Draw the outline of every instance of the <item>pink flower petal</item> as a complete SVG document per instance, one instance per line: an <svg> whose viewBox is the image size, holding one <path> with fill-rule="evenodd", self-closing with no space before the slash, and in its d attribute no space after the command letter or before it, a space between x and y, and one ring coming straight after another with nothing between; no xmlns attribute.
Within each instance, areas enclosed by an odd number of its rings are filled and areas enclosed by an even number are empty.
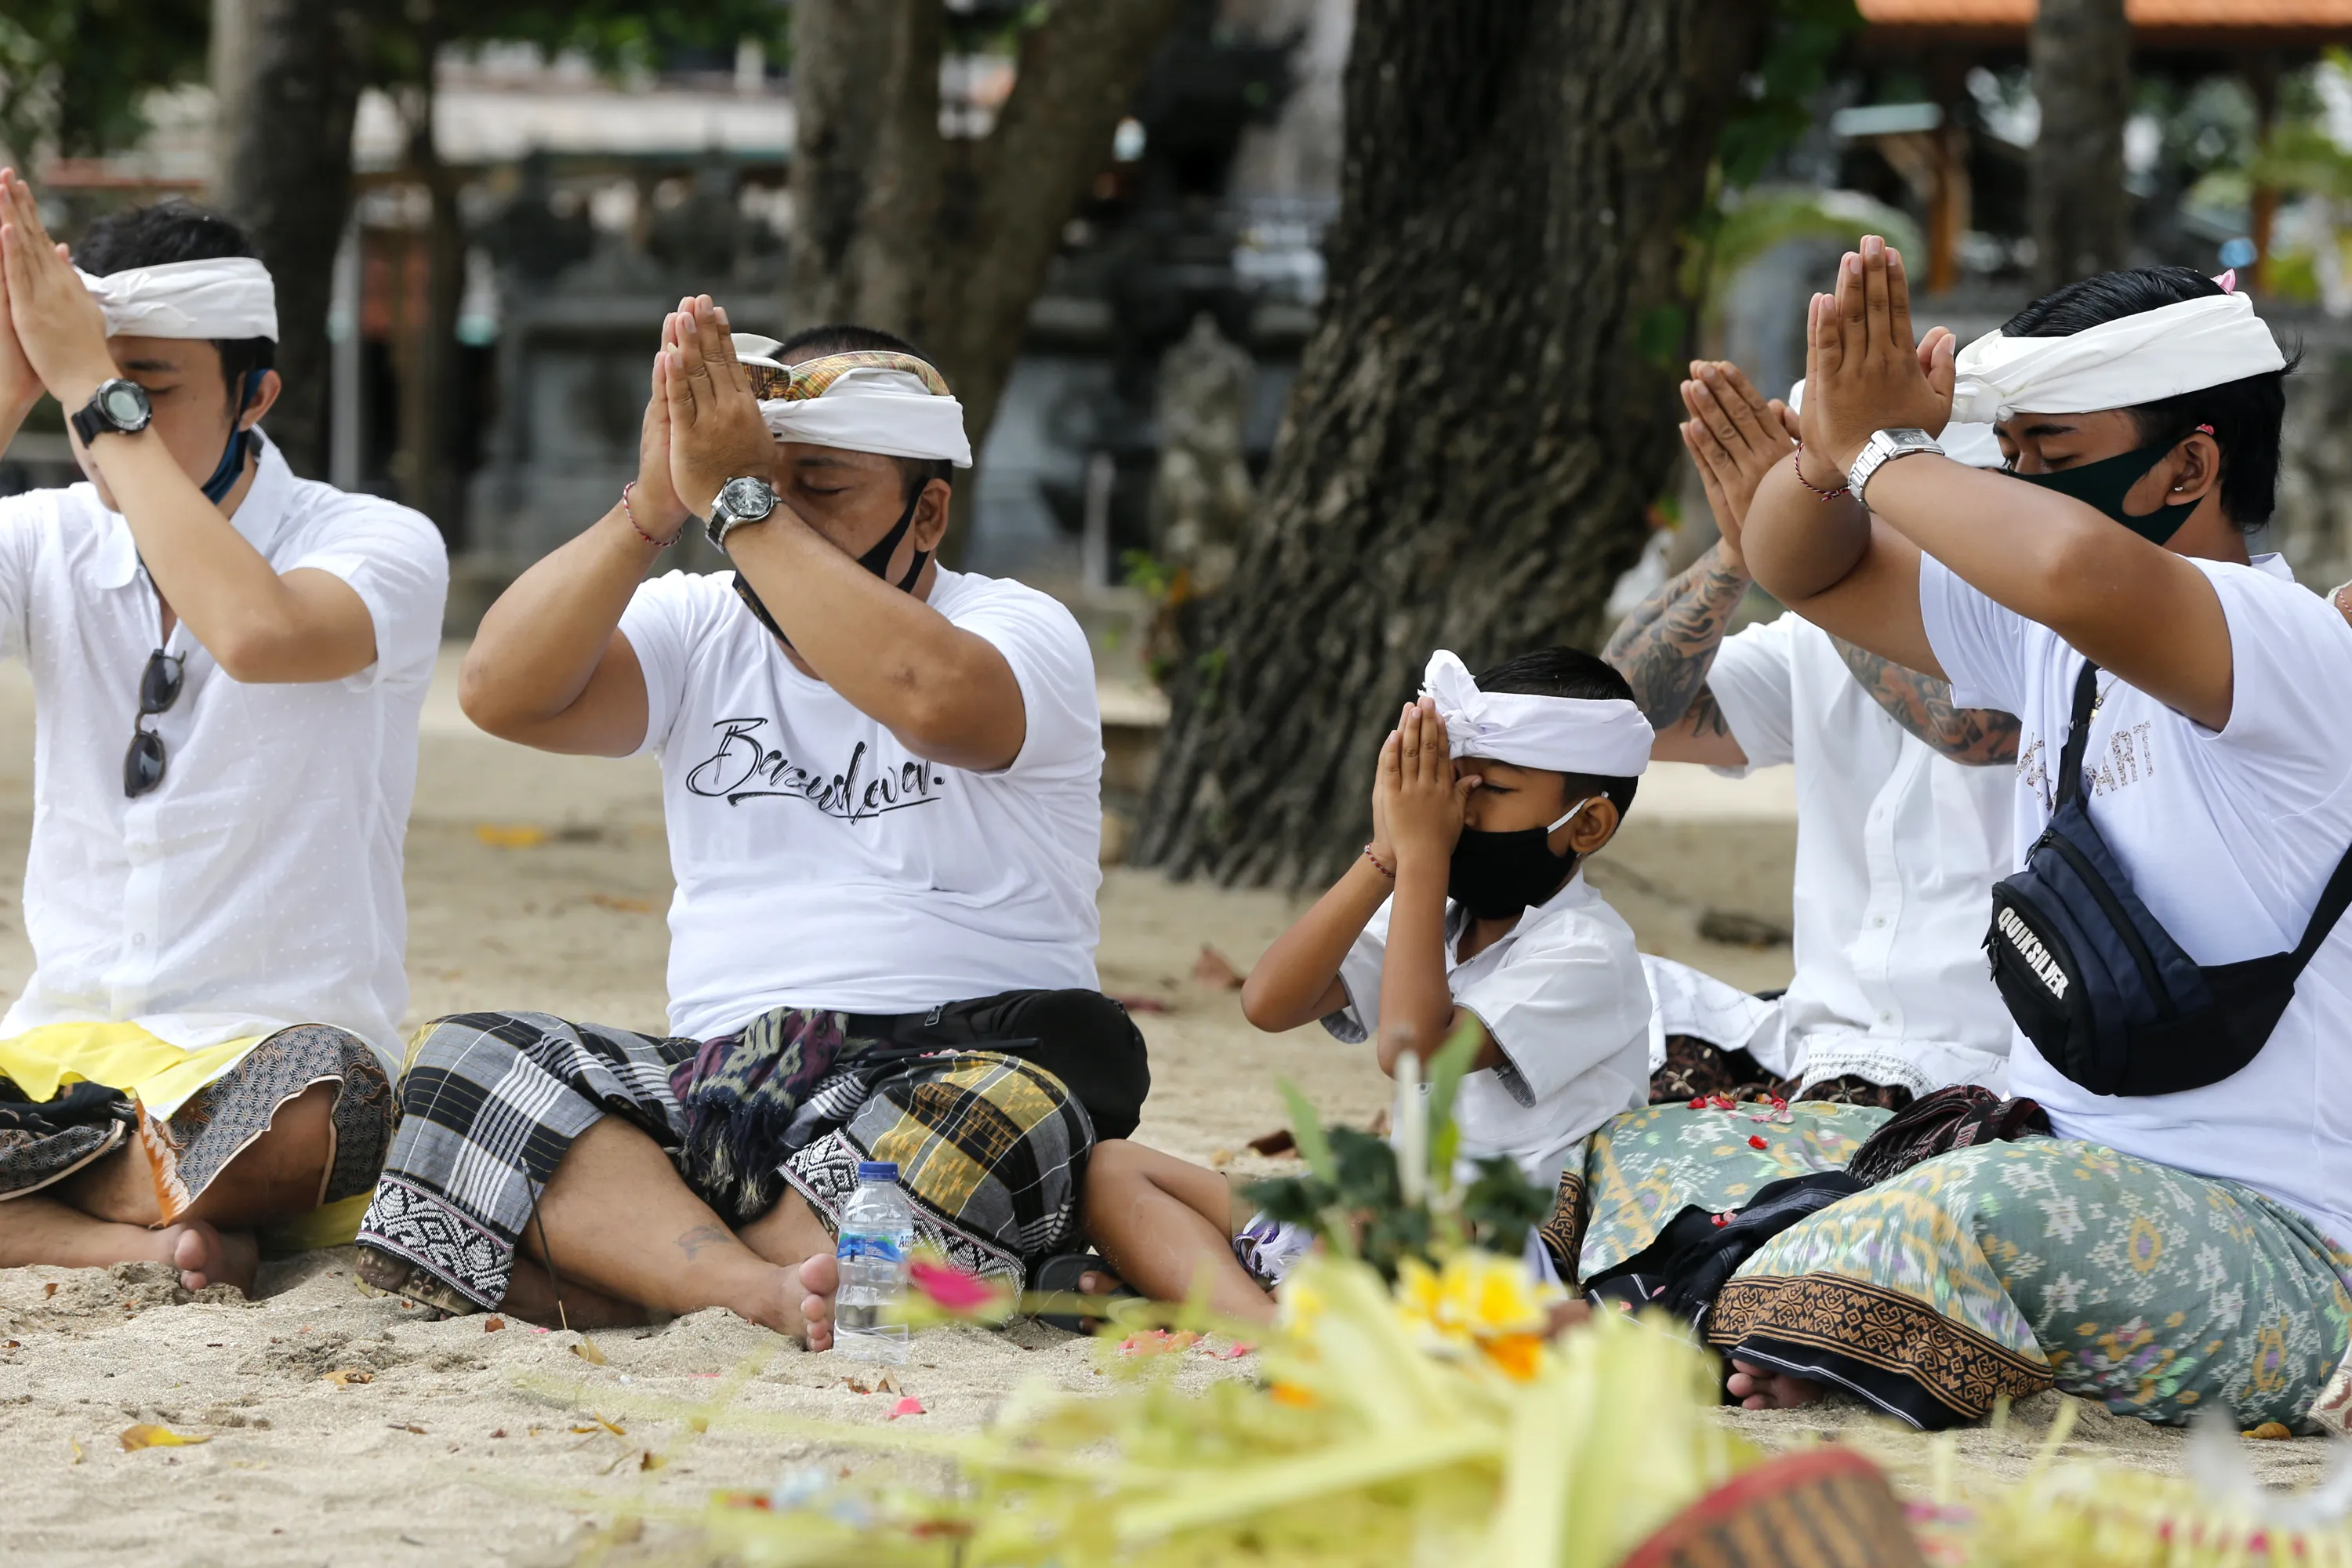
<svg viewBox="0 0 2352 1568"><path fill-rule="evenodd" d="M902 1395L894 1405L887 1418L894 1420L904 1416L918 1415L927 1414L926 1408L919 1399L911 1395Z"/></svg>

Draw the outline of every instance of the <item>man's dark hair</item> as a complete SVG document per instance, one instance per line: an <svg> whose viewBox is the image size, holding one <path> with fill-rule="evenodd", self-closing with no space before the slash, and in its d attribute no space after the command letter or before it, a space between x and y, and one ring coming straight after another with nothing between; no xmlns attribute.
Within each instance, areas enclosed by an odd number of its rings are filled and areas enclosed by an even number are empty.
<svg viewBox="0 0 2352 1568"><path fill-rule="evenodd" d="M899 353L931 363L929 355L903 338L881 330L851 323L833 323L804 329L785 338L774 352L776 360L787 363L839 353L861 352ZM910 505L933 479L953 487L953 463L944 459L894 458L902 478L902 502Z"/></svg>
<svg viewBox="0 0 2352 1568"><path fill-rule="evenodd" d="M1632 687L1618 670L1595 656L1568 647L1553 647L1515 656L1476 675L1474 681L1482 692L1601 700L1633 700ZM1568 798L1597 792L1615 805L1621 822L1630 811L1639 782L1635 777L1564 773Z"/></svg>
<svg viewBox="0 0 2352 1568"><path fill-rule="evenodd" d="M195 260L256 257L257 252L242 230L228 220L177 199L110 213L93 222L72 248L74 263L83 270L98 277L135 268ZM269 338L213 340L233 405L238 400L248 374L273 368L276 345Z"/></svg>
<svg viewBox="0 0 2352 1568"><path fill-rule="evenodd" d="M2143 446L2173 447L2201 425L2210 425L2222 456L2221 495L2224 510L2242 531L2251 531L2264 524L2274 511L2284 409L2284 379L2301 360L2297 353L2286 368L2127 408L2140 428ZM2191 300L2224 293L2219 283L2191 268L2175 266L2112 271L2068 284L2029 305L2003 326L2003 334L2014 337L2063 337L2119 319Z"/></svg>

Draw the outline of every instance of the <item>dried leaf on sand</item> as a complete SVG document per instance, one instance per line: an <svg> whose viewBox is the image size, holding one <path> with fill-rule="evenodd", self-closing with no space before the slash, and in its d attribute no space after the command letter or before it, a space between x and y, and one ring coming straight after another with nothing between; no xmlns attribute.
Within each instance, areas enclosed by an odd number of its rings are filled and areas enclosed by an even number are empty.
<svg viewBox="0 0 2352 1568"><path fill-rule="evenodd" d="M162 1426L142 1423L124 1429L118 1437L124 1451L135 1451L145 1448L202 1445L212 1440L206 1436L180 1434Z"/></svg>

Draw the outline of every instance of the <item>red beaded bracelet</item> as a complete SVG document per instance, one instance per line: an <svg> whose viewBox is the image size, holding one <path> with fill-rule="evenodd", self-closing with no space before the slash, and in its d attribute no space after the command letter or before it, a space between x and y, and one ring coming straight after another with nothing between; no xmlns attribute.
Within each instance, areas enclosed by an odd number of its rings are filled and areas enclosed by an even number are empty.
<svg viewBox="0 0 2352 1568"><path fill-rule="evenodd" d="M1852 487L1843 485L1832 489L1823 489L1811 484L1803 474L1801 465L1802 446L1800 442L1791 458L1792 470L1802 485L1824 502L1850 493Z"/></svg>
<svg viewBox="0 0 2352 1568"><path fill-rule="evenodd" d="M647 534L636 521L630 500L630 492L637 482L634 479L624 485L620 499L626 517L633 530L646 542L659 548L666 548L676 543L685 531L686 522L682 521L677 531L667 541L659 541Z"/></svg>
<svg viewBox="0 0 2352 1568"><path fill-rule="evenodd" d="M1390 879L1393 881L1395 875L1393 870L1381 863L1374 853L1372 845L1368 842L1363 852L1365 859L1372 865L1374 868Z"/></svg>

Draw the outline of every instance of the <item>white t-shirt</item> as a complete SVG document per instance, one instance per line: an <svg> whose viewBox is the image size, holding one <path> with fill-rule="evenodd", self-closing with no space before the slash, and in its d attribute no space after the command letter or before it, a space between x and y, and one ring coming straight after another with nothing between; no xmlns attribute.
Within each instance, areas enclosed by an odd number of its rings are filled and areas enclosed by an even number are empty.
<svg viewBox="0 0 2352 1568"><path fill-rule="evenodd" d="M1829 634L1791 614L1725 640L1708 674L1708 687L1748 762L1727 775L1785 763L1794 768L1798 815L1793 889L1793 977L1784 995L1741 1041L1767 1068L1812 1082L1848 1073L1923 1092L1961 1082L2003 1087L2013 1024L1990 976L1982 947L1993 881L2012 867L2012 770L1967 766L1942 756L1900 726L1856 680ZM1668 1018L1662 1031L1714 1036ZM1661 1011L1681 988L1659 984Z"/></svg>
<svg viewBox="0 0 2352 1568"><path fill-rule="evenodd" d="M2276 953L2298 943L2323 886L2352 841L2352 627L2319 597L2296 584L2275 555L2245 566L2195 560L2218 594L2232 642L2233 698L2227 728L2213 732L2104 673L2083 773L2088 811L2148 910L2194 961L2210 966ZM2193 1173L2238 1180L2300 1211L2339 1244L2352 1237L2352 931L2342 922L2303 974L2294 998L2261 1054L2242 1071L2201 1089L2143 1098L2097 1097L2054 1071L2021 1035L2012 1047L2011 1091L2042 1102L2058 1131ZM2017 843L2031 846L2055 808L2055 770L2083 659L2049 629L2000 606L1929 558L1922 562L1921 608L1929 640L1961 703L2007 709L2022 721L2015 802Z"/></svg>
<svg viewBox="0 0 2352 1568"><path fill-rule="evenodd" d="M1507 1060L1465 1077L1454 1106L1464 1160L1506 1155L1532 1181L1549 1192L1580 1142L1611 1117L1647 1103L1648 1028L1652 1000L1631 927L1588 885L1580 868L1551 900L1525 912L1515 929L1465 963L1456 961L1462 911L1449 904L1445 953L1449 990L1454 1004L1477 1016ZM1378 1031L1380 984L1391 910L1384 903L1352 946L1339 971L1349 1005L1322 1021L1337 1038L1358 1044Z"/></svg>
<svg viewBox="0 0 2352 1568"><path fill-rule="evenodd" d="M988 640L1011 665L1025 705L1025 743L1011 767L986 774L926 762L824 683L799 673L734 593L731 574L672 574L640 586L620 624L644 670L649 708L643 749L659 753L676 891L671 908L670 1029L681 1037L716 1038L779 1005L889 1015L1018 989L1095 988L1102 744L1091 651L1076 620L1055 599L1017 583L940 570L928 603L956 626Z"/></svg>
<svg viewBox="0 0 2352 1568"><path fill-rule="evenodd" d="M143 722L164 741L168 766L159 787L134 800L123 795L122 768L145 667L159 640L160 607L125 519L104 507L89 483L0 500L0 654L26 659L36 693L35 820L24 883L26 925L37 968L0 1026L1 1037L55 1023L127 1021L188 1050L302 1023L330 1023L363 1037L396 1076L406 998L403 844L415 784L418 720L438 647L448 568L442 538L428 519L392 502L298 479L265 440L253 485L230 521L278 572L320 569L356 591L373 621L377 660L341 681L245 684L229 678L180 622L164 651L184 657L182 694L167 711Z"/></svg>

